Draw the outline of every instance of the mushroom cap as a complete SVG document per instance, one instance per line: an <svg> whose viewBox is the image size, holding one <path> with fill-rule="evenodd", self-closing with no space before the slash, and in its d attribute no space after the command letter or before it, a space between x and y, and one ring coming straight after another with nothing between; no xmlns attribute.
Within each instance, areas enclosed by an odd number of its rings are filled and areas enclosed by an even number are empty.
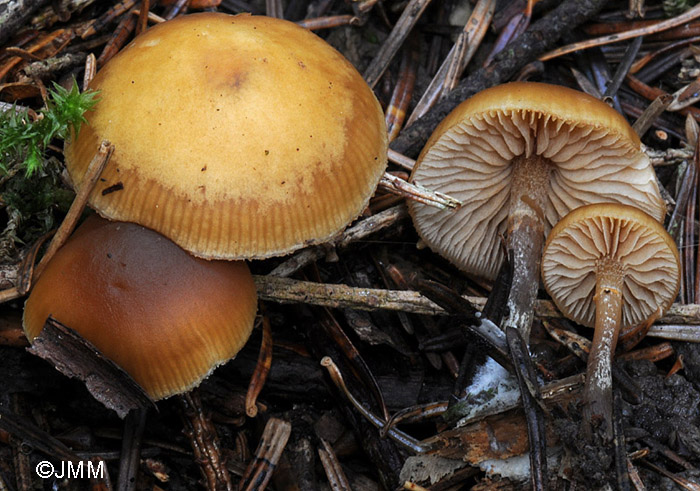
<svg viewBox="0 0 700 491"><path fill-rule="evenodd" d="M26 335L31 342L39 335L49 315L74 330L97 347L103 354L123 368L155 400L186 391L195 386L217 366L234 357L250 337L257 308L257 296L252 276L245 262L208 261L192 256L160 234L133 223L112 222L93 216L85 222L51 260L33 288L25 306L23 322Z"/></svg>
<svg viewBox="0 0 700 491"><path fill-rule="evenodd" d="M314 34L290 22L261 16L204 13L188 15L154 26L133 41L99 71L89 87L100 91L100 100L75 138L65 146L68 173L77 189L82 185L87 166L103 138L114 144L116 149L88 203L104 217L117 220L136 222L162 233L185 249L200 257L225 259L260 258L285 254L305 245L323 242L339 232L365 208L385 169L387 160L387 136L382 109L373 93L356 69L337 51Z"/></svg>
<svg viewBox="0 0 700 491"><path fill-rule="evenodd" d="M408 203L418 233L429 246L464 271L491 279L495 277L503 259L499 237L506 234L512 168L511 163L515 156L541 155L550 162L550 186L545 210L545 233L562 217L572 210L586 204L600 202L619 202L639 207L660 221L665 214L665 205L660 195L653 168L642 150L639 138L621 115L604 103L584 93L560 86L528 82L514 82L493 87L478 93L455 108L437 127L419 156L410 179L428 188L454 197L464 203L459 210L447 212L413 202Z"/></svg>
<svg viewBox="0 0 700 491"><path fill-rule="evenodd" d="M616 204L593 204L576 209L563 218L551 231L544 247L541 269L544 286L561 312L569 318L582 325L593 327L595 320L596 263L599 259L607 257L619 261L623 268L624 276L622 291L622 328L647 320L660 306L664 311L672 304L680 289L680 266L679 253L673 239L659 222L637 208Z"/></svg>

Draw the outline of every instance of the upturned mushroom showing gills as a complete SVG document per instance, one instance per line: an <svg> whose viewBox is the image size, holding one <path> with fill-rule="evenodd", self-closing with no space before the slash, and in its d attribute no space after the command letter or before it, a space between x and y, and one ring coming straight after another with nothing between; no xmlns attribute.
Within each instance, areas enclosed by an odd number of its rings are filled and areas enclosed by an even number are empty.
<svg viewBox="0 0 700 491"><path fill-rule="evenodd" d="M563 314L578 323L595 329L587 366L587 375L584 393L584 427L590 436L592 424L599 433L608 439L612 438L612 390L611 363L620 329L643 322L659 309L666 310L676 298L680 285L680 267L678 250L672 238L656 220L634 207L612 204L597 204L579 208L566 216L553 228L545 244L542 260L542 276L545 288Z"/></svg>
<svg viewBox="0 0 700 491"><path fill-rule="evenodd" d="M588 95L565 87L536 83L515 82L487 89L466 100L444 119L431 136L418 159L411 177L412 181L460 200L464 204L455 212L445 212L410 201L409 207L416 229L427 245L466 272L494 280L503 260L500 238L506 236L507 251L513 255L513 278L507 305L509 312L503 324L519 329L523 337L528 341L539 280L539 266L544 239L550 227L570 211L585 204L600 202L618 202L639 207L659 221L665 215L665 208L649 158L642 152L640 140L624 118L606 104Z"/></svg>
<svg viewBox="0 0 700 491"><path fill-rule="evenodd" d="M148 29L102 67L90 85L101 97L78 136L65 147L66 166L74 185L80 189L87 166L102 139L115 144L115 151L88 203L107 219L135 222L156 230L197 256L213 259L253 259L285 254L305 245L323 242L335 235L363 211L387 165L387 136L382 109L373 93L356 69L337 51L314 34L290 22L261 16L204 13L181 16Z"/></svg>
<svg viewBox="0 0 700 491"><path fill-rule="evenodd" d="M257 307L257 296L252 276L244 262L209 261L194 257L158 233L132 223L112 222L93 216L85 222L51 260L33 288L25 306L23 323L27 337L31 342L40 334L49 315L77 332L128 373L155 400L190 390L219 365L234 357L246 342L252 330Z"/></svg>

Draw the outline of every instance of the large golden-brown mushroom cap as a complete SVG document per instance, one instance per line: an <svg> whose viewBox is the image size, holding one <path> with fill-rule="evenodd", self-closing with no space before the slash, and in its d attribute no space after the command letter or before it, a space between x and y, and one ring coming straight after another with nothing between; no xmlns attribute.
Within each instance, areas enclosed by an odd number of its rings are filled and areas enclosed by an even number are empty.
<svg viewBox="0 0 700 491"><path fill-rule="evenodd" d="M257 258L284 254L309 243L323 242L341 230L364 209L386 167L387 136L382 110L376 98L355 68L337 51L310 32L288 21L258 16L207 13L182 16L152 28L141 35L101 69L89 87L100 91L100 101L75 140L66 146L67 167L74 184L80 188L87 166L102 139L110 140L116 150L89 202L104 217L140 223L161 233L198 256L210 258Z"/></svg>
<svg viewBox="0 0 700 491"><path fill-rule="evenodd" d="M561 220L552 230L545 245L541 267L544 286L562 313L579 324L592 327L595 321L595 304L596 268L604 258L610 259L605 263L620 263L624 277L622 285L622 328L645 321L659 308L666 310L672 304L678 293L680 285L680 267L679 254L674 241L661 224L637 208L614 204L598 204L582 207L573 211Z"/></svg>
<svg viewBox="0 0 700 491"><path fill-rule="evenodd" d="M82 225L52 259L34 286L25 306L24 328L30 342L39 335L49 315L76 331L93 344L105 355L120 366L156 400L188 390L197 384L216 366L229 360L243 347L251 332L257 307L257 295L252 277L245 262L208 261L193 257L169 240L153 231L132 223L112 222L93 217Z"/></svg>
<svg viewBox="0 0 700 491"><path fill-rule="evenodd" d="M514 159L520 156L542 155L549 167L550 182L545 210L537 210L545 216L545 233L562 217L572 210L586 204L601 202L619 202L640 208L659 220L665 215L665 208L648 157L642 152L640 140L623 117L606 104L588 95L565 87L536 83L514 82L484 90L461 104L437 127L419 157L411 177L414 182L459 199L464 205L455 212L446 212L411 201L409 208L418 232L429 246L465 271L493 279L502 261L500 237L505 235Z"/></svg>

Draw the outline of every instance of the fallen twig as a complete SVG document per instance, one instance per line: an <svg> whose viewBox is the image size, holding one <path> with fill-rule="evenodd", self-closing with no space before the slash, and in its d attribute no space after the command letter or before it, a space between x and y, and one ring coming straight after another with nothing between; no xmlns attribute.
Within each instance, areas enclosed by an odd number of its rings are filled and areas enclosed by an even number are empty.
<svg viewBox="0 0 700 491"><path fill-rule="evenodd" d="M479 91L506 81L512 77L523 67L554 46L560 37L593 16L609 2L605 0L566 0L548 14L535 23L524 33L509 44L496 57L493 63L488 67L477 70L461 81L458 87L449 93L445 99L438 103L422 117L409 127L405 128L390 145L392 149L409 157L416 157L439 122L461 102Z"/></svg>
<svg viewBox="0 0 700 491"><path fill-rule="evenodd" d="M546 61L565 54L592 47L600 46L625 40L640 36L648 35L670 29L700 17L700 6L697 6L676 17L654 24L654 25L617 33L611 35L579 42L560 47L545 54L538 58L542 61Z"/></svg>
<svg viewBox="0 0 700 491"><path fill-rule="evenodd" d="M338 248L342 248L354 242L362 239L373 233L383 229L408 216L407 210L404 205L398 205L357 222L355 225L345 230L337 239L331 241L330 245ZM269 273L272 276L284 277L289 276L307 265L325 256L327 251L327 244L314 246L299 251L290 257Z"/></svg>
<svg viewBox="0 0 700 491"><path fill-rule="evenodd" d="M299 303L336 308L351 308L370 311L379 310L392 310L427 315L446 315L445 311L432 301L415 291L390 290L352 287L341 284L326 284L292 279L258 275L254 277L260 299L280 303ZM662 324L673 324L681 326L700 326L700 304L676 304L672 305L666 313L658 321ZM562 316L550 300L537 300L535 307L535 314L544 318L562 318ZM486 304L486 297L464 296L465 299L480 309ZM663 327L658 325L650 328L649 335L654 335Z"/></svg>

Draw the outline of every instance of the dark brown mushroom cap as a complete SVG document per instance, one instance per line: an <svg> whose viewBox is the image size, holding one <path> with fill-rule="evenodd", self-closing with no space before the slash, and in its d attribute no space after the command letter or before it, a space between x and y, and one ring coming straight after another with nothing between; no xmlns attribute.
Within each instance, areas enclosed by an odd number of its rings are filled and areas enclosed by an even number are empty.
<svg viewBox="0 0 700 491"><path fill-rule="evenodd" d="M642 150L640 140L623 117L606 104L586 94L564 87L538 83L515 82L501 85L480 92L458 106L435 130L418 159L411 177L413 182L454 197L464 203L458 211L448 212L413 202L408 203L418 233L431 248L465 271L488 278L494 278L502 261L500 239L506 232L513 160L519 156L541 155L551 168L546 209L537 211L545 216L545 234L562 217L572 210L586 204L600 202L618 202L638 207L659 220L665 215L665 208L649 160Z"/></svg>
<svg viewBox="0 0 700 491"><path fill-rule="evenodd" d="M100 69L89 87L100 91L100 100L76 139L65 148L67 169L76 187L80 188L88 165L101 140L106 139L115 145L114 155L102 174L102 181L90 196L90 205L106 218L135 222L158 231L197 256L218 259L259 258L285 254L305 245L323 242L338 233L364 210L382 175L387 163L387 137L382 109L368 84L344 57L316 35L288 21L260 16L205 13L181 16L148 29Z"/></svg>
<svg viewBox="0 0 700 491"><path fill-rule="evenodd" d="M52 259L32 290L25 306L24 328L30 342L40 334L49 315L76 331L131 375L153 399L159 399L188 390L199 383L214 368L230 359L243 347L251 332L257 307L256 288L245 262L207 261L190 255L160 234L135 224L109 221L93 216L82 225Z"/></svg>
<svg viewBox="0 0 700 491"><path fill-rule="evenodd" d="M609 258L622 265L624 277L622 289L622 315L621 328L646 321L659 308L666 310L672 304L678 293L680 285L680 263L678 250L673 240L660 223L637 208L615 204L595 204L576 209L561 220L552 230L545 245L541 268L544 286L561 312L579 324L592 327L595 321L595 304L596 268L602 258Z"/></svg>

